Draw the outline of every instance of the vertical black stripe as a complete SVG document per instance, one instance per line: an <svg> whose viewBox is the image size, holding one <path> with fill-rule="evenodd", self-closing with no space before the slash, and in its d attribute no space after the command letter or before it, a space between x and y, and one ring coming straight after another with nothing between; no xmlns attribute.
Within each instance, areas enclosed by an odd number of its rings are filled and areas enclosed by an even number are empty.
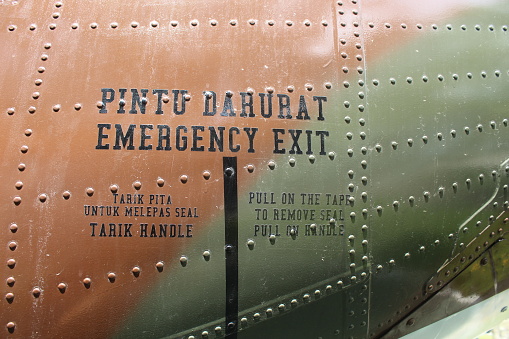
<svg viewBox="0 0 509 339"><path fill-rule="evenodd" d="M233 339L237 339L238 319L238 211L237 176L237 157L223 157L224 186L224 200L225 222L225 253L226 275L226 307L225 311L226 321L226 337Z"/></svg>

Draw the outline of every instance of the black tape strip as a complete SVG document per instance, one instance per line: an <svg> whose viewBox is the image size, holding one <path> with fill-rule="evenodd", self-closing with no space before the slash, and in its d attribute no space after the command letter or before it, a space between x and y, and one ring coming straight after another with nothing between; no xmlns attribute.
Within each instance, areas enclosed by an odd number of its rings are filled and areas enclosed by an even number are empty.
<svg viewBox="0 0 509 339"><path fill-rule="evenodd" d="M223 157L224 188L224 200L225 222L225 253L226 275L226 308L225 312L226 318L226 337L233 339L237 339L238 321L238 205L237 182L237 157Z"/></svg>

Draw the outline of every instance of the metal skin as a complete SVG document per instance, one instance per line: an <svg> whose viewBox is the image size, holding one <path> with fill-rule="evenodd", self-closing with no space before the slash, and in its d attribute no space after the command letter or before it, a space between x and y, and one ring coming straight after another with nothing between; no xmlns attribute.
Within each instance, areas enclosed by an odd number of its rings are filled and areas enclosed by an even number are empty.
<svg viewBox="0 0 509 339"><path fill-rule="evenodd" d="M509 172L509 128L508 123L509 59L508 4L504 1L412 1L404 0L284 1L238 1L234 3L203 1L71 1L53 2L0 0L0 138L2 146L0 211L2 248L0 324L4 338L345 338L400 337L507 290L509 281L506 243ZM488 310L496 315L507 309L497 307Z"/></svg>

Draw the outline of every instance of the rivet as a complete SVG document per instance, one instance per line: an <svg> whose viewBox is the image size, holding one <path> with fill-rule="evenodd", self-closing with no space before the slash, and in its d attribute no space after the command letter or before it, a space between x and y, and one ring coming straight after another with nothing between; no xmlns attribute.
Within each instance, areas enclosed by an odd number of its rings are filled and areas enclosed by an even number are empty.
<svg viewBox="0 0 509 339"><path fill-rule="evenodd" d="M221 335L222 328L220 326L216 326L214 330L217 336L218 334L218 336Z"/></svg>
<svg viewBox="0 0 509 339"><path fill-rule="evenodd" d="M134 266L131 271L132 271L132 274L136 277L138 277L140 274L141 270L139 266Z"/></svg>
<svg viewBox="0 0 509 339"><path fill-rule="evenodd" d="M364 185L366 185L367 181L368 181L367 177L363 176L362 178L361 176L361 180Z"/></svg>
<svg viewBox="0 0 509 339"><path fill-rule="evenodd" d="M394 141L391 143L393 149L397 149L398 143Z"/></svg>
<svg viewBox="0 0 509 339"><path fill-rule="evenodd" d="M255 168L254 165L250 164L249 163L246 167L246 168L249 173L252 173L253 172Z"/></svg>
<svg viewBox="0 0 509 339"><path fill-rule="evenodd" d="M20 171L24 171L26 169L26 165L22 163L21 162L18 166L18 170Z"/></svg>
<svg viewBox="0 0 509 339"><path fill-rule="evenodd" d="M243 326L247 326L248 322L248 321L246 317L242 317L240 321L241 321L241 325Z"/></svg>
<svg viewBox="0 0 509 339"><path fill-rule="evenodd" d="M290 165L290 166L294 166L296 162L297 161L293 158L290 158L288 161Z"/></svg>
<svg viewBox="0 0 509 339"><path fill-rule="evenodd" d="M89 196L92 196L94 193L94 189L92 187L88 187L86 190L86 194Z"/></svg>
<svg viewBox="0 0 509 339"><path fill-rule="evenodd" d="M204 339L208 338L209 334L208 335L208 331L203 331L201 334L202 338Z"/></svg>
<svg viewBox="0 0 509 339"><path fill-rule="evenodd" d="M414 80L410 77L407 77L406 79L407 83L411 84L413 81Z"/></svg>
<svg viewBox="0 0 509 339"><path fill-rule="evenodd" d="M14 25L13 25L9 25L8 28L9 31L13 31L18 27Z"/></svg>
<svg viewBox="0 0 509 339"><path fill-rule="evenodd" d="M38 298L39 297L41 293L41 289L39 287L35 287L32 289L32 293L35 298Z"/></svg>
<svg viewBox="0 0 509 339"><path fill-rule="evenodd" d="M329 156L330 160L333 160L335 157L335 152L332 151L328 153L328 158Z"/></svg>
<svg viewBox="0 0 509 339"><path fill-rule="evenodd" d="M84 278L82 281L84 286L86 287L84 288L90 288L90 284L92 284L92 279L88 278Z"/></svg>
<svg viewBox="0 0 509 339"><path fill-rule="evenodd" d="M38 92L33 92L32 94L32 98L34 99L38 99L40 97L40 93Z"/></svg>
<svg viewBox="0 0 509 339"><path fill-rule="evenodd" d="M13 303L12 302L14 299L14 294L10 292L8 293L6 293L5 298L9 303Z"/></svg>
<svg viewBox="0 0 509 339"><path fill-rule="evenodd" d="M272 170L274 169L276 165L274 161L273 162L272 160L268 162L268 167Z"/></svg>
<svg viewBox="0 0 509 339"><path fill-rule="evenodd" d="M295 90L295 87L290 85L291 86L287 86L287 91L291 93Z"/></svg>
<svg viewBox="0 0 509 339"><path fill-rule="evenodd" d="M41 202L45 202L46 201L48 197L47 194L43 194L45 193L41 194L38 196L38 197Z"/></svg>
<svg viewBox="0 0 509 339"><path fill-rule="evenodd" d="M367 161L366 160L362 160L361 162L361 166L365 169L367 166Z"/></svg>
<svg viewBox="0 0 509 339"><path fill-rule="evenodd" d="M7 330L11 333L14 332L16 325L14 322L8 322L6 325Z"/></svg>
<svg viewBox="0 0 509 339"><path fill-rule="evenodd" d="M204 251L202 255L203 255L204 259L207 261L211 260L210 259L211 254L210 251L206 250L207 251Z"/></svg>
<svg viewBox="0 0 509 339"><path fill-rule="evenodd" d="M236 20L230 20L230 22L229 22L231 26L236 26L237 22Z"/></svg>
<svg viewBox="0 0 509 339"><path fill-rule="evenodd" d="M255 245L255 241L251 239L250 239L247 241L247 245L250 250L253 250Z"/></svg>
<svg viewBox="0 0 509 339"><path fill-rule="evenodd" d="M259 321L260 319L260 314L259 313L255 313L253 316L253 318L255 321Z"/></svg>
<svg viewBox="0 0 509 339"><path fill-rule="evenodd" d="M162 261L158 261L160 262L157 262L155 266L156 266L157 270L160 272L162 272L164 267L164 263Z"/></svg>
<svg viewBox="0 0 509 339"><path fill-rule="evenodd" d="M306 83L305 86L306 90L311 91L313 90L313 85L308 83Z"/></svg>
<svg viewBox="0 0 509 339"><path fill-rule="evenodd" d="M340 54L342 58L346 59L348 57L347 53L343 52L340 53Z"/></svg>
<svg viewBox="0 0 509 339"><path fill-rule="evenodd" d="M385 26L387 28L391 28L391 25L389 23L385 23L384 27Z"/></svg>
<svg viewBox="0 0 509 339"><path fill-rule="evenodd" d="M12 233L16 233L18 229L18 225L14 223L10 225L9 228Z"/></svg>
<svg viewBox="0 0 509 339"><path fill-rule="evenodd" d="M358 105L358 110L361 112L363 112L365 109L364 105Z"/></svg>
<svg viewBox="0 0 509 339"><path fill-rule="evenodd" d="M76 23L73 23L71 26L72 29L76 29L80 26Z"/></svg>
<svg viewBox="0 0 509 339"><path fill-rule="evenodd" d="M405 258L409 259L411 256L412 255L408 252L406 253L405 253L404 257L405 255Z"/></svg>
<svg viewBox="0 0 509 339"><path fill-rule="evenodd" d="M308 156L308 160L312 163L314 163L316 159L316 157L312 154Z"/></svg>
<svg viewBox="0 0 509 339"><path fill-rule="evenodd" d="M15 184L16 189L20 190L21 189L23 188L23 182L19 181L18 180Z"/></svg>
<svg viewBox="0 0 509 339"><path fill-rule="evenodd" d="M98 24L94 22L95 23L91 23L90 26L92 29L96 29L98 26Z"/></svg>
<svg viewBox="0 0 509 339"><path fill-rule="evenodd" d="M6 284L11 287L15 284L15 278L13 277L8 277L6 280Z"/></svg>
<svg viewBox="0 0 509 339"><path fill-rule="evenodd" d="M180 177L180 181L185 184L185 182L186 184L188 180L188 176L186 175L181 175Z"/></svg>
<svg viewBox="0 0 509 339"><path fill-rule="evenodd" d="M133 183L133 187L137 190L139 190L142 186L141 182L140 181L136 181Z"/></svg>
<svg viewBox="0 0 509 339"><path fill-rule="evenodd" d="M266 89L265 89L267 93L273 93L274 92L274 88L272 87L266 87Z"/></svg>
<svg viewBox="0 0 509 339"><path fill-rule="evenodd" d="M481 132L482 132L483 128L482 124L478 124L477 127L478 131Z"/></svg>
<svg viewBox="0 0 509 339"><path fill-rule="evenodd" d="M17 205L19 205L20 204L22 200L20 196L15 196L13 199L13 203Z"/></svg>
<svg viewBox="0 0 509 339"><path fill-rule="evenodd" d="M358 85L362 87L363 85L364 87L364 81L363 80L359 80L358 83Z"/></svg>
<svg viewBox="0 0 509 339"><path fill-rule="evenodd" d="M390 78L390 83L393 85L397 84L396 83L396 79L394 78Z"/></svg>
<svg viewBox="0 0 509 339"><path fill-rule="evenodd" d="M116 274L113 272L109 272L107 275L108 280L112 283L114 283L116 279Z"/></svg>
<svg viewBox="0 0 509 339"><path fill-rule="evenodd" d="M11 251L12 251L16 250L17 246L17 243L14 241L10 241L12 242L9 242L8 246Z"/></svg>
<svg viewBox="0 0 509 339"><path fill-rule="evenodd" d="M52 30L56 29L57 25L53 23L52 22L49 26L49 29Z"/></svg>
<svg viewBox="0 0 509 339"><path fill-rule="evenodd" d="M64 293L67 287L68 286L64 283L62 282L58 284L57 287L61 293Z"/></svg>
<svg viewBox="0 0 509 339"><path fill-rule="evenodd" d="M114 29L118 27L118 23L116 22L112 22L110 25L110 27Z"/></svg>
<svg viewBox="0 0 509 339"><path fill-rule="evenodd" d="M271 317L273 315L273 311L272 308L267 308L266 313L267 317Z"/></svg>
<svg viewBox="0 0 509 339"><path fill-rule="evenodd" d="M288 20L285 22L287 26L292 26L293 24L293 22Z"/></svg>
<svg viewBox="0 0 509 339"><path fill-rule="evenodd" d="M133 28L137 28L139 25L139 23L134 21L132 22L131 23L131 27Z"/></svg>
<svg viewBox="0 0 509 339"><path fill-rule="evenodd" d="M181 256L179 260L182 266L184 267L186 266L188 262L188 258L185 256Z"/></svg>
<svg viewBox="0 0 509 339"><path fill-rule="evenodd" d="M176 21L171 21L170 23L172 27L176 27L178 24L178 22Z"/></svg>
<svg viewBox="0 0 509 339"><path fill-rule="evenodd" d="M349 88L350 85L348 81L344 81L343 84L343 85L345 88Z"/></svg>
<svg viewBox="0 0 509 339"><path fill-rule="evenodd" d="M486 78L487 74L486 72L482 71L481 74L482 77L485 78Z"/></svg>
<svg viewBox="0 0 509 339"><path fill-rule="evenodd" d="M218 21L213 19L214 20L210 20L209 22L211 26L216 26L218 23Z"/></svg>
<svg viewBox="0 0 509 339"><path fill-rule="evenodd" d="M42 79L36 79L34 82L36 86L40 86L42 83L43 82Z"/></svg>
<svg viewBox="0 0 509 339"><path fill-rule="evenodd" d="M419 250L421 251L425 251L425 246L420 246Z"/></svg>
<svg viewBox="0 0 509 339"><path fill-rule="evenodd" d="M153 27L157 27L158 26L158 22L156 21L151 21L150 25Z"/></svg>
<svg viewBox="0 0 509 339"><path fill-rule="evenodd" d="M327 83L324 83L325 88L330 89L332 88L332 84L329 82L325 82Z"/></svg>

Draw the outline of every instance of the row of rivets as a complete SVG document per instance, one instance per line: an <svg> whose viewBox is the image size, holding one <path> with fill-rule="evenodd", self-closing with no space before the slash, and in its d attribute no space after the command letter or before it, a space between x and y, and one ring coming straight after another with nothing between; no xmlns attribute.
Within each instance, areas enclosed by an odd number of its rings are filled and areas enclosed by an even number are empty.
<svg viewBox="0 0 509 339"><path fill-rule="evenodd" d="M254 19L249 19L246 23L253 27L261 21ZM189 22L189 26L194 27L199 26L199 20L194 19ZM289 27L294 26L295 22L291 20L284 20L283 24ZM216 27L220 24L217 20L213 19L208 22L210 26ZM11 32L15 31L18 27L13 24L7 25L7 30ZM269 26L274 26L278 23L274 20L265 20L265 24ZM129 26L132 28L136 28L140 27L140 22L132 21ZM150 21L149 25L153 28L159 27L160 23L157 21ZM237 26L240 21L233 19L227 23L231 26ZM305 20L301 23L307 27L313 26L311 20ZM380 24L380 26L389 29L393 28L393 25L389 23ZM32 31L37 30L37 24L30 24L27 28ZM179 22L174 20L170 21L170 26L175 27L179 26ZM99 27L98 23L94 22L88 26L92 29L96 29ZM112 22L109 26L114 29L118 28L119 24L116 22ZM60 15L59 11L52 14L53 19L58 19ZM445 28L449 31L453 31L453 26L446 23ZM409 27L406 23L402 23L398 26L403 29L407 29ZM481 31L483 26L475 24L474 29L477 31ZM489 25L488 30L492 32L497 30L494 25ZM71 26L72 29L79 29L79 24L74 22ZM56 29L57 25L52 23L47 27L52 30ZM505 32L508 30L508 25L504 25L499 28ZM438 30L439 26L433 23L430 27L434 30ZM319 23L324 27L328 26L328 22L324 20ZM421 24L416 24L415 27L420 30L425 27ZM367 24L369 28L374 28L377 26L371 22ZM461 25L460 28L464 31L468 30L467 25ZM359 22L353 22L352 24L355 28L360 26ZM347 22L339 22L342 27L347 27ZM352 13L357 16L358 10L353 10ZM344 11L337 11L341 15L345 15Z"/></svg>
<svg viewBox="0 0 509 339"><path fill-rule="evenodd" d="M426 75L422 75L421 79L424 83L428 83L430 81L430 77ZM445 80L445 76L441 74L436 75L436 80L442 82ZM452 79L457 81L461 78L456 72L450 75ZM373 79L371 83L375 86L379 86L382 82L378 79ZM415 81L413 77L406 77L405 80L407 84L411 84ZM397 81L396 79L392 77L388 79L389 84L396 85ZM493 73L498 79L503 73L499 70L495 70ZM482 71L479 73L482 78L487 78L488 74L486 71ZM473 79L474 75L470 72L466 73L466 79ZM349 83L344 83L345 87L349 87ZM509 71L507 73L509 76Z"/></svg>
<svg viewBox="0 0 509 339"><path fill-rule="evenodd" d="M52 110L55 112L58 112L62 110L61 104L57 104L52 106ZM7 115L13 115L16 111L15 107L11 107L6 110ZM79 111L83 107L81 103L77 103L73 105L74 110ZM37 110L35 106L30 106L27 110L30 114L34 114ZM32 98L37 99L40 97L40 92L35 92L32 94ZM41 86L42 82L42 80L37 78L34 82L36 86Z"/></svg>
<svg viewBox="0 0 509 339"><path fill-rule="evenodd" d="M16 323L11 321L6 324L6 327L9 333L13 333L16 327ZM18 243L13 240L8 243L8 247L11 251L15 251L18 247ZM12 303L14 300L14 293L9 292L4 296L8 303ZM6 279L6 283L9 287L13 287L16 281L14 277L11 276ZM9 259L7 262L7 266L12 269L16 266L16 259ZM38 286L32 289L32 293L36 298L41 294L41 290ZM9 227L9 228L12 233L16 233L18 229L18 225L12 222ZM15 184L16 190L21 190L23 187L23 182L19 180ZM22 145L20 151L24 154L28 152L28 145ZM40 194L38 198L42 202L46 201L48 195L44 194ZM31 129L25 129L24 134L29 138L33 132ZM18 170L21 172L25 170L26 166L21 162L18 166ZM37 86L42 86L42 79L37 79L33 82ZM48 58L48 54L41 54L41 61L46 61ZM21 197L14 197L14 204L19 204L21 201ZM51 43L44 43L44 49L49 50L51 47ZM14 114L14 108L10 108L7 112L10 116ZM31 95L36 100L39 96L39 92L35 92ZM32 106L27 110L31 113L33 113L37 110ZM33 24L29 27L31 31L36 29L36 25ZM54 4L57 8L62 6L61 1ZM40 67L37 72L44 73L44 67Z"/></svg>
<svg viewBox="0 0 509 339"><path fill-rule="evenodd" d="M393 28L393 25L389 23L382 23L384 24L379 24L379 26L389 29ZM494 32L496 29L495 25L488 25L488 30ZM403 29L407 29L409 27L406 23L402 23L398 26ZM446 23L445 28L450 31L453 30L453 26L451 24L447 24ZM477 31L481 31L483 26L479 25L474 25L474 29ZM438 30L440 28L437 24L432 24L430 27L434 30ZM369 22L368 25L369 28L374 28L377 26L373 22ZM421 24L417 24L416 23L415 28L419 29L419 30L424 28L425 27ZM508 30L508 26L507 25L503 25L500 29L504 32ZM461 30L465 31L469 28L465 25L460 25Z"/></svg>
<svg viewBox="0 0 509 339"><path fill-rule="evenodd" d="M189 27L195 27L200 26L200 20L194 19L188 22ZM133 21L129 24L129 27L134 29L144 27L139 23L141 22ZM260 23L260 21L255 19L249 19L246 23L250 26L254 26ZM213 27L220 25L219 20L211 19L207 23ZM233 19L228 21L228 24L233 27L239 26L239 20ZM149 22L150 27L156 28L162 25L157 21L154 20ZM283 24L289 27L296 25L295 21L289 20L284 20ZM275 26L279 23L274 20L265 20L265 24L269 26ZM179 21L173 20L168 23L172 27L177 27L182 24ZM314 24L309 20L304 20L301 24L308 28ZM112 22L109 24L109 28L116 29L120 26L118 22ZM99 24L97 22L93 22L89 24L90 29L95 29L99 28ZM55 30L57 27L57 23L52 23L47 27L51 30ZM12 32L17 29L17 25L9 25L8 30ZM319 23L326 28L328 25L328 21L323 20ZM77 29L80 27L78 23L73 23L71 26L72 29ZM34 30L38 27L34 24L31 24L28 29ZM61 13L55 12L53 15L56 20L59 17Z"/></svg>
<svg viewBox="0 0 509 339"><path fill-rule="evenodd" d="M435 135L439 141L444 141L444 134L439 132ZM476 129L479 133L483 132L484 128L483 124L477 124ZM428 144L430 138L425 134L421 139L424 144ZM397 150L399 145L397 141L392 141L391 146L393 150ZM411 138L407 139L407 144L409 147L413 147L415 141ZM383 149L382 145L376 144L374 148L379 154ZM496 129L497 125L496 121L490 121L489 125L492 129ZM457 132L454 128L450 132L452 138L457 138ZM470 135L471 128L467 126L463 129L466 135ZM506 128L509 124L509 119L503 119L502 124ZM347 116L347 123L350 123L350 119ZM350 140L352 136L349 135L348 137ZM352 152L353 154L353 149Z"/></svg>

